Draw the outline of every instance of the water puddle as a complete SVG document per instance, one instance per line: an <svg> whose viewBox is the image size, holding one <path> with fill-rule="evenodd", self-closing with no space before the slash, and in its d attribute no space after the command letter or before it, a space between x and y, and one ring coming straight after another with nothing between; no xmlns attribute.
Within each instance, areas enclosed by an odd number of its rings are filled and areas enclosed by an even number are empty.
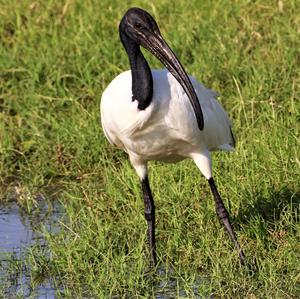
<svg viewBox="0 0 300 299"><path fill-rule="evenodd" d="M52 299L57 298L58 293L63 294L63 290L54 286L50 277L41 278L38 283L33 284L34 278L26 260L34 248L38 247L40 252L46 257L49 256L49 251L44 237L45 231L53 234L59 231L62 222L65 222L65 214L62 206L56 201L48 201L42 197L36 199L34 207L29 214L14 201L0 204L0 298L23 298ZM169 299L177 297L184 298L190 298L189 294L186 293L172 270L161 267L157 271L158 280L155 284L155 299ZM194 281L195 288L192 291L192 298L200 298L198 291L199 281ZM33 290L32 285L37 285Z"/></svg>
<svg viewBox="0 0 300 299"><path fill-rule="evenodd" d="M42 198L37 200L35 206L29 214L24 209L20 208L16 202L9 202L0 206L0 298L2 293L7 298L45 298L50 299L55 298L56 289L51 284L49 279L42 282L39 286L32 290L31 285L31 272L25 264L24 260L27 258L27 253L35 246L45 247L45 254L47 254L46 243L42 231L46 230L51 233L56 233L59 229L59 222L63 217L63 210L61 205L56 200L50 203Z"/></svg>
<svg viewBox="0 0 300 299"><path fill-rule="evenodd" d="M194 280L192 289L189 288L189 293L185 292L183 281L181 282L176 275L172 269L165 270L167 269L163 266L158 269L157 273L159 280L156 285L155 292L155 298L158 299L189 298L193 298L197 299L204 298L199 295L198 286L202 283L199 278ZM212 299L212 296L206 298Z"/></svg>

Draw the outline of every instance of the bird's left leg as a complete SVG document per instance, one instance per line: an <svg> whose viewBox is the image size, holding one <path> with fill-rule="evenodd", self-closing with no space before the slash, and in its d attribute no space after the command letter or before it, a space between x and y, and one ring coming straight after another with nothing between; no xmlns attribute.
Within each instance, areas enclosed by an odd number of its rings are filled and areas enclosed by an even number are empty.
<svg viewBox="0 0 300 299"><path fill-rule="evenodd" d="M152 195L148 178L147 169L147 163L131 155L130 158L132 164L141 180L141 184L143 196L145 211L145 218L147 222L147 235L150 252L150 267L156 266L157 262L156 254L155 233L155 208L154 201Z"/></svg>
<svg viewBox="0 0 300 299"><path fill-rule="evenodd" d="M209 184L215 200L216 208L216 212L219 218L222 222L225 228L229 235L231 240L237 249L238 249L240 261L243 263L245 259L245 256L239 244L229 219L229 214L225 207L223 202L219 193L212 177L207 180Z"/></svg>
<svg viewBox="0 0 300 299"><path fill-rule="evenodd" d="M198 167L202 173L207 179L214 197L216 206L216 212L219 218L222 222L233 243L238 250L240 260L243 264L245 256L238 242L235 234L230 222L229 218L229 214L225 207L221 197L219 193L212 177L212 173L211 160L210 153L207 151L203 151L205 152L194 154L191 156Z"/></svg>

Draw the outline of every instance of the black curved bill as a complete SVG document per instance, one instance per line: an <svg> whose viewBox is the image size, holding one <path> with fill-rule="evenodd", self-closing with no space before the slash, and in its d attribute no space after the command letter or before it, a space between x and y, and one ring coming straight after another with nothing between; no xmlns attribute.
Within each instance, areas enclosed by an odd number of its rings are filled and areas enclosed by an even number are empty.
<svg viewBox="0 0 300 299"><path fill-rule="evenodd" d="M204 122L202 110L196 93L192 85L190 80L183 67L172 50L164 40L159 33L155 34L148 34L147 39L143 40L141 44L160 60L172 74L177 80L181 85L187 94L194 111L199 129L203 130L204 126Z"/></svg>

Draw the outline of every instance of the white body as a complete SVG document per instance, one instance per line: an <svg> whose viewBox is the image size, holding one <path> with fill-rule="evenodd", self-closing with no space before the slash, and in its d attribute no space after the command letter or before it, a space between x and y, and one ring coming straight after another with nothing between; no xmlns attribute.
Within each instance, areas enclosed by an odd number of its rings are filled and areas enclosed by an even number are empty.
<svg viewBox="0 0 300 299"><path fill-rule="evenodd" d="M206 88L192 77L190 79L199 99L204 119L204 131L199 130L192 106L186 94L181 86L171 73L165 70L152 70L153 82L153 96L151 104L144 110L138 110L138 101L132 101L131 71L123 72L112 81L103 93L101 101L101 120L105 135L110 142L128 153L131 162L142 180L147 173L147 161L156 160L167 162L176 162L186 158L192 158L200 170L207 179L212 177L210 151L217 150L233 150L234 143L231 131L231 123L225 111L216 99L217 94L211 90Z"/></svg>

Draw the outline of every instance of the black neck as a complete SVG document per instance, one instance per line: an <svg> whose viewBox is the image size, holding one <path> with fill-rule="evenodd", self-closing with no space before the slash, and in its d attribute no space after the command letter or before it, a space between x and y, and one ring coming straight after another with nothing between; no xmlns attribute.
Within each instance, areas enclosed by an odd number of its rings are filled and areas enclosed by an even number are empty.
<svg viewBox="0 0 300 299"><path fill-rule="evenodd" d="M132 77L132 100L138 100L138 109L142 110L146 109L150 104L152 99L153 91L153 80L150 68L140 49L140 46L134 41L128 37L124 31L120 27L120 37L124 47L128 55L131 69Z"/></svg>

